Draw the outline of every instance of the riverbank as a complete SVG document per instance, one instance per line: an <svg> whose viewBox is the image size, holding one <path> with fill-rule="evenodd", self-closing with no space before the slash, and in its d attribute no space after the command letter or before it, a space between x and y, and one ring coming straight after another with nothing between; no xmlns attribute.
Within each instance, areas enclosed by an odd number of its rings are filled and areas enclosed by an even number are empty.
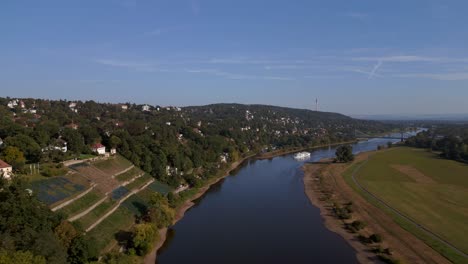
<svg viewBox="0 0 468 264"><path fill-rule="evenodd" d="M333 163L329 160L324 160L320 162L307 164L303 166L304 176L304 184L305 192L312 204L319 208L325 225L328 229L340 235L355 249L357 258L360 263L371 263L380 262L378 255L374 253L377 248L381 249L379 255L406 263L450 263L446 259L413 235L400 227L391 217L381 210L368 202L351 188L345 181L343 177L346 170L352 166L357 166L368 159L369 155L373 155L376 152L365 152L356 156L356 160L352 163L346 164L337 164ZM344 208L348 203L352 203L351 218L344 220L338 218L335 212L336 206ZM359 236L370 237L373 234L378 234L383 237L382 243L369 243L365 244L360 241ZM366 224L364 228L354 233L345 227L354 221L359 221ZM383 252L385 248L389 248L390 255Z"/></svg>
<svg viewBox="0 0 468 264"><path fill-rule="evenodd" d="M194 201L202 196L209 190L211 186L217 183L221 180L230 175L231 172L235 170L240 166L246 161L251 158L255 157L257 155L250 155L236 162L232 163L229 169L220 177L215 178L203 187L198 190L196 194L191 197L187 200L180 206L176 210L175 217L172 225L174 225L183 218L185 214L189 209L195 205ZM145 256L144 261L145 264L153 264L156 262L158 250L163 246L166 240L167 236L168 228L163 229L159 230L159 237L158 241L153 249L149 254Z"/></svg>

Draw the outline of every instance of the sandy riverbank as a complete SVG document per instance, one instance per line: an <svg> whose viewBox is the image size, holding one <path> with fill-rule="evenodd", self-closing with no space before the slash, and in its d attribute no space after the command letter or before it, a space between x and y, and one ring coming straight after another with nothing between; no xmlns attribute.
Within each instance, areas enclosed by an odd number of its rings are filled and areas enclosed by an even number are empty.
<svg viewBox="0 0 468 264"><path fill-rule="evenodd" d="M305 192L312 204L319 208L326 227L333 232L337 233L342 237L355 249L357 258L360 263L379 263L377 256L371 250L378 245L364 245L358 239L356 234L351 233L344 228L344 221L337 218L333 211L333 202L343 205L351 201L353 209L352 218L346 221L348 223L357 220L365 222L367 225L360 233L366 236L373 234L380 234L384 239L380 246L383 248L390 248L392 252L391 258L400 260L404 263L451 263L423 242L396 224L391 217L368 202L351 188L344 180L342 175L351 164L334 164L329 161L325 160L323 162L307 164L303 167L304 173L304 184ZM363 161L375 152L367 152L357 156L355 162Z"/></svg>
<svg viewBox="0 0 468 264"><path fill-rule="evenodd" d="M199 189L199 191L192 197L177 208L175 218L172 225L174 225L183 218L187 210L188 210L195 205L194 201L202 196L209 190L211 186L217 183L221 180L230 175L231 172L235 170L240 166L247 160L251 158L255 157L255 155L251 155L231 164L231 166L226 172L223 176L214 179L205 186ZM164 244L166 240L168 228L163 229L159 230L159 238L157 243L153 249L149 254L145 256L144 261L145 264L154 264L157 258L157 252Z"/></svg>

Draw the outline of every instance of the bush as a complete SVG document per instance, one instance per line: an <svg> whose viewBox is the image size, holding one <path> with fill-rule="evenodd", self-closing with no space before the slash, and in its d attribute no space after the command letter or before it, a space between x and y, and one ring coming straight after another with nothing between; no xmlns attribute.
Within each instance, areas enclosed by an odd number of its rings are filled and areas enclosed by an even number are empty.
<svg viewBox="0 0 468 264"><path fill-rule="evenodd" d="M359 221L355 221L350 224L346 224L346 228L353 233L355 233L360 230L366 227L366 224L363 222Z"/></svg>
<svg viewBox="0 0 468 264"><path fill-rule="evenodd" d="M372 242L378 243L382 242L382 238L381 235L377 234L374 234L369 237L370 238Z"/></svg>

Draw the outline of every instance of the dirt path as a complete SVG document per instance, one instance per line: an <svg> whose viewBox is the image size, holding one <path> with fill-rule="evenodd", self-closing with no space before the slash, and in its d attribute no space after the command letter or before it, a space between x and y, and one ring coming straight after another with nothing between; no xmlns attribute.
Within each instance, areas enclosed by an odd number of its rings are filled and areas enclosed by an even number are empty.
<svg viewBox="0 0 468 264"><path fill-rule="evenodd" d="M352 201L354 213L352 213L353 219L348 221L359 220L365 222L368 226L361 232L365 235L375 234L381 234L384 239L382 246L384 248L391 248L393 258L400 259L407 263L450 263L448 260L410 233L399 226L393 219L380 209L369 203L359 194L354 191L344 180L342 175L349 165L343 164L309 164L304 167L304 184L306 193L313 204L319 208L327 228L343 237L357 252L357 258L362 263L372 263L377 261L374 255L369 252L370 248L359 242L356 235L352 234L345 230L343 221L337 219L333 212L330 200L343 204ZM365 161L370 153L363 153L357 157L356 162ZM328 201L325 196L332 198Z"/></svg>
<svg viewBox="0 0 468 264"><path fill-rule="evenodd" d="M152 179L140 188L136 190L131 191L128 195L121 199L119 201L114 207L103 216L100 218L94 223L89 227L86 230L86 232L88 232L95 228L97 226L109 216L116 211L121 204L126 200L133 195L138 193L139 192L144 189L152 183L154 182L154 179Z"/></svg>
<svg viewBox="0 0 468 264"><path fill-rule="evenodd" d="M445 245L458 253L464 257L468 257L468 255L454 245L449 242L430 230L428 228L417 222L397 209L393 207L383 200L371 192L366 188L356 179L356 175L363 166L368 163L369 159L365 159L367 160L364 162L355 169L352 174L352 179L358 188L369 195L379 203L399 216L403 218L407 221L411 223L416 227L430 236L434 239ZM426 177L428 176L423 176Z"/></svg>

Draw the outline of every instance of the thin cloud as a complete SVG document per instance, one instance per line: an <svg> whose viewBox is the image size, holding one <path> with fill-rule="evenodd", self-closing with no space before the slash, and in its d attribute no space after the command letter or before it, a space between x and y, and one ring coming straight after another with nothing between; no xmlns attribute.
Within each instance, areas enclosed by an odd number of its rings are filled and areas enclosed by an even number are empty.
<svg viewBox="0 0 468 264"><path fill-rule="evenodd" d="M222 71L215 69L185 69L185 72L190 73L196 73L209 74L222 77L229 79L242 80L250 79L251 80L257 79L268 80L289 81L294 80L294 78L281 76L268 76L250 75L234 73L223 71Z"/></svg>
<svg viewBox="0 0 468 264"><path fill-rule="evenodd" d="M468 72L456 72L452 73L419 73L401 74L395 75L396 77L409 78L424 78L436 80L447 81L451 81L468 80Z"/></svg>
<svg viewBox="0 0 468 264"><path fill-rule="evenodd" d="M418 56L412 55L401 55L399 56L395 56L373 57L360 57L352 58L352 60L357 61L371 61L394 62L402 62L400 63L409 62L443 62L447 63L452 62L468 62L468 58L459 58L437 57Z"/></svg>
<svg viewBox="0 0 468 264"><path fill-rule="evenodd" d="M375 75L377 71L381 66L383 62L382 61L378 61L378 62L374 67L370 73L368 77L368 79L372 79Z"/></svg>
<svg viewBox="0 0 468 264"><path fill-rule="evenodd" d="M369 16L368 14L359 12L349 12L345 14L345 16L355 19L360 19L360 20L368 18Z"/></svg>
<svg viewBox="0 0 468 264"><path fill-rule="evenodd" d="M182 30L186 28L186 26L171 26L173 27L169 27L157 28L155 29L144 33L145 36L159 36L163 34L171 32L176 31Z"/></svg>
<svg viewBox="0 0 468 264"><path fill-rule="evenodd" d="M99 59L95 60L95 62L100 64L110 66L117 67L136 68L149 67L150 65L146 63L142 63L125 61L121 61L110 59Z"/></svg>

